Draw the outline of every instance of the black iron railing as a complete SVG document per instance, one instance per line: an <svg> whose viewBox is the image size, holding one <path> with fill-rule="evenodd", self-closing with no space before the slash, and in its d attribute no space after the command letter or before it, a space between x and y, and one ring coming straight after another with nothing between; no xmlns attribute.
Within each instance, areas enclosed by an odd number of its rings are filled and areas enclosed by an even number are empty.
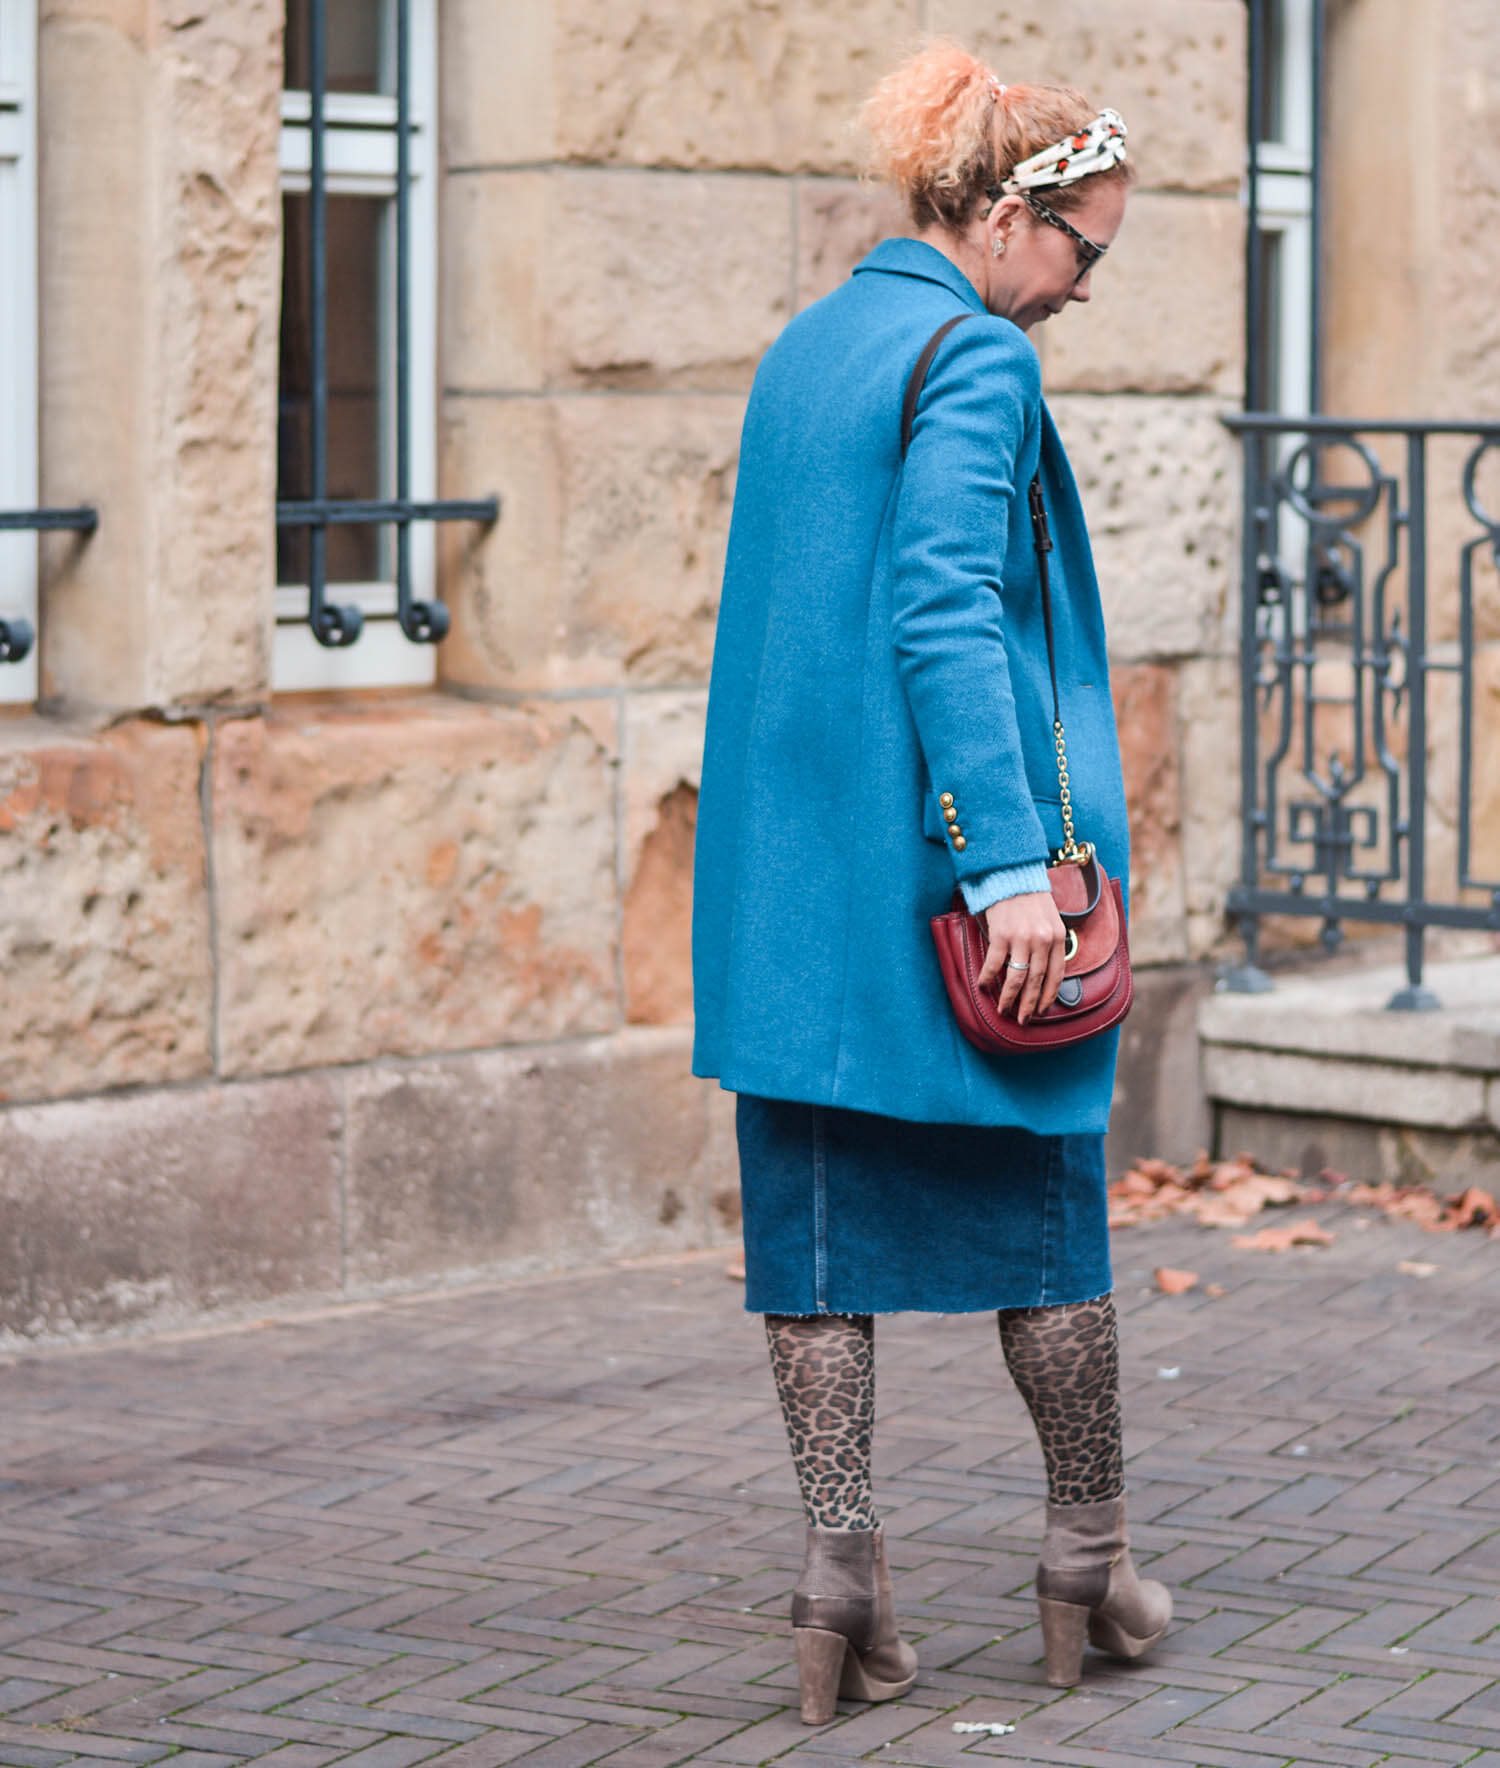
<svg viewBox="0 0 1500 1768"><path fill-rule="evenodd" d="M413 589L410 528L413 521L496 521L499 499L416 501L411 496L411 136L412 132L410 0L390 0L393 9L396 170L394 205L394 498L374 500L330 499L328 492L329 412L327 164L328 37L325 0L307 0L306 23L309 159L309 458L306 466L310 496L276 502L277 527L308 530L308 621L318 641L329 648L351 645L362 631L363 615L357 605L338 605L328 599L327 532L330 525L391 524L395 529L395 573L398 621L407 639L433 644L447 635L450 615L441 602L416 599Z"/></svg>
<svg viewBox="0 0 1500 1768"><path fill-rule="evenodd" d="M68 508L46 508L18 511L0 511L0 532L30 531L35 532L67 530L92 533L98 526L98 513L93 507L80 506ZM20 663L31 653L35 640L35 633L31 620L17 615L0 616L0 663Z"/></svg>
<svg viewBox="0 0 1500 1768"><path fill-rule="evenodd" d="M1439 1004L1422 982L1424 931L1430 927L1500 930L1500 881L1476 875L1473 787L1483 739L1493 752L1500 732L1476 730L1476 608L1479 572L1500 571L1500 515L1484 507L1478 484L1488 454L1500 450L1500 423L1372 422L1250 413L1225 419L1243 443L1245 479L1241 617L1242 867L1227 905L1247 943L1246 963L1225 978L1229 988L1253 992L1271 985L1257 964L1260 916L1317 916L1326 948L1338 946L1344 921L1384 923L1405 932L1407 983L1390 1001L1392 1008L1417 1009ZM1443 875L1428 863L1435 769L1442 774ZM1453 680L1436 717L1432 688L1444 676Z"/></svg>

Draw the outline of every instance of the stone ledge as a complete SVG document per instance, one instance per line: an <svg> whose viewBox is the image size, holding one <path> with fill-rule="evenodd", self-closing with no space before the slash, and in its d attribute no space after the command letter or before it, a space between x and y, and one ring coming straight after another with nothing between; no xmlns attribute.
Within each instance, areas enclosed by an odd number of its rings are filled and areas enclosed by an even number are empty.
<svg viewBox="0 0 1500 1768"><path fill-rule="evenodd" d="M739 1218L731 1097L691 1075L691 1027L629 1030L606 1038L369 1066L350 1075L346 1097L346 1272L351 1289L477 1273L517 1275L616 1257L689 1250L735 1239Z"/></svg>
<svg viewBox="0 0 1500 1768"><path fill-rule="evenodd" d="M1499 957L1426 966L1424 981L1442 1003L1440 1010L1418 1014L1387 1011L1386 1003L1406 982L1405 968L1393 966L1286 982L1259 996L1216 992L1200 1008L1199 1031L1206 1045L1231 1045L1423 1068L1447 1068L1500 1076L1500 961Z"/></svg>
<svg viewBox="0 0 1500 1768"><path fill-rule="evenodd" d="M0 1346L188 1327L314 1301L331 1304L424 1284L492 1280L737 1243L739 1211L732 1096L690 1075L691 1027L630 1030L612 1036L308 1072L281 1078L199 1083L0 1109Z"/></svg>
<svg viewBox="0 0 1500 1768"><path fill-rule="evenodd" d="M1390 1012L1385 1004L1405 981L1404 969L1393 967L1286 983L1261 996L1216 993L1200 1006L1198 1020L1205 1090L1221 1113L1227 1108L1315 1115L1449 1131L1500 1129L1500 957L1428 967L1425 980L1445 1005L1435 1011L1418 1014Z"/></svg>

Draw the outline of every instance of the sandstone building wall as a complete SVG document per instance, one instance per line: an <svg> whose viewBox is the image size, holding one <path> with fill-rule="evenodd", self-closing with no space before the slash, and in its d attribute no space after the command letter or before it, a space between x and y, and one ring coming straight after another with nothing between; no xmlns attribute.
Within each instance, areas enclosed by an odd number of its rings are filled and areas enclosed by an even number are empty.
<svg viewBox="0 0 1500 1768"><path fill-rule="evenodd" d="M1224 942L1223 895L1235 872L1237 457L1219 419L1241 390L1244 16L1241 0L1066 1L1045 10L963 0L526 0L442 0L441 496L500 495L500 522L440 533L443 592L455 615L434 692L273 698L269 687L282 9L274 0L46 0L41 39L44 501L97 503L99 533L46 545L41 709L0 720L0 1326L24 1334L163 1320L212 1307L733 1240L737 1209L729 1102L691 1077L687 916L699 745L740 418L756 360L794 310L833 286L894 220L884 197L858 182L847 119L876 76L925 28L973 42L1006 78L1070 79L1127 114L1142 176L1126 229L1083 307L1047 329L1044 371L1090 514L1105 593L1135 839L1135 950L1144 975L1122 1072L1120 1152L1188 1152L1200 1134L1190 1008Z"/></svg>

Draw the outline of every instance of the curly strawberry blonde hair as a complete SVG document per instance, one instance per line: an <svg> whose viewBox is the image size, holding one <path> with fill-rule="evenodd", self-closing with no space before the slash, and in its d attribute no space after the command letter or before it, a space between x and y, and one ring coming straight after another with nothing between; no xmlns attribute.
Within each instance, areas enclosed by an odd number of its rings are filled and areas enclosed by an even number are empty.
<svg viewBox="0 0 1500 1768"><path fill-rule="evenodd" d="M859 115L868 140L867 171L900 191L918 228L938 223L960 231L989 203L988 192L1008 177L1016 165L1093 122L1097 108L1080 92L1072 88L1022 84L1003 87L982 61L954 42L942 39L931 42L880 81ZM1076 207L1099 181L1130 183L1134 170L1124 162L1071 184L1045 191L1046 203L1058 210Z"/></svg>

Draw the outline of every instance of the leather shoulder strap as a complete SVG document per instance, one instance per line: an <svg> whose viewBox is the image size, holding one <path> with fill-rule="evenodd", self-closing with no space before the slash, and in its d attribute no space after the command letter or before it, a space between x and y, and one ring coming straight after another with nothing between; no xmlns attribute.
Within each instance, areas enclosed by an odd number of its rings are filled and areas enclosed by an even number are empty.
<svg viewBox="0 0 1500 1768"><path fill-rule="evenodd" d="M916 409L925 380L937 350L948 333L970 316L966 311L952 317L939 327L929 339L918 358L907 383L903 402L901 432L901 455L904 461L910 444Z"/></svg>
<svg viewBox="0 0 1500 1768"><path fill-rule="evenodd" d="M1054 726L1061 723L1047 554L1052 549L1039 470L1030 484L1028 498L1038 570L1053 703ZM901 454L903 461L909 449L917 405L931 364L940 345L949 332L971 315L966 312L955 315L943 323L928 340L917 360L906 386L903 402L901 432Z"/></svg>

